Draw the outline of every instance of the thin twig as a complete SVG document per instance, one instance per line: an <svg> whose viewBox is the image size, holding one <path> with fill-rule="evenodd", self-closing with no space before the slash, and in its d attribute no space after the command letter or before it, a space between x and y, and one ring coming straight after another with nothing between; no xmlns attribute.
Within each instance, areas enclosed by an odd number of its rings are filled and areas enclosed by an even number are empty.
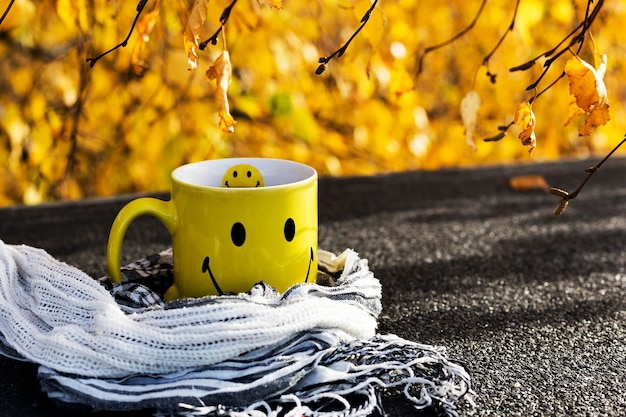
<svg viewBox="0 0 626 417"><path fill-rule="evenodd" d="M122 42L105 52L94 58L87 58L85 62L89 62L91 68L96 64L96 62L103 57L121 47L126 47L129 40L142 12L147 4L148 0L140 0L136 8L137 13L133 22L126 38Z"/></svg>
<svg viewBox="0 0 626 417"><path fill-rule="evenodd" d="M588 0L587 7L585 13L585 18L567 35L552 49L541 54L526 63L510 68L511 72L528 70L535 64L537 60L543 57L548 58L543 65L544 69L538 78L534 82L527 86L526 91L536 89L540 82L547 73L552 65L557 59L571 48L574 44L579 43L579 52L582 45L584 38L598 14L604 3L604 0L599 0L594 8L590 12L590 7L594 0ZM559 79L564 75L560 75ZM563 46L566 42L568 44ZM542 93L546 90L544 89Z"/></svg>
<svg viewBox="0 0 626 417"><path fill-rule="evenodd" d="M328 63L334 58L340 58L345 52L352 41L365 26L369 20L371 15L375 8L379 0L374 0L370 8L366 12L360 21L361 25L344 44L344 45L330 55L325 57L321 57L318 59L319 65L315 72L318 75L322 74L325 70Z"/></svg>
<svg viewBox="0 0 626 417"><path fill-rule="evenodd" d="M417 74L418 77L421 73L423 68L423 61L426 55L431 52L449 45L457 40L473 29L478 20L482 13L487 0L483 0L480 6L478 11L469 25L455 35L451 38L438 44L436 44L426 48L419 58Z"/></svg>
<svg viewBox="0 0 626 417"><path fill-rule="evenodd" d="M588 174L576 190L571 193L555 187L550 188L550 193L562 197L559 204L552 217L559 217L568 206L570 201L577 197L580 192L589 180L593 174L595 174L606 161L616 152L619 147L626 142L626 134L621 142L612 149L597 165L590 167L585 170Z"/></svg>
<svg viewBox="0 0 626 417"><path fill-rule="evenodd" d="M588 0L585 16L582 22L581 22L553 48L539 55L533 59L515 67L510 68L509 72L529 70L535 64L537 60L543 57L548 58L543 65L544 69L537 79L532 83L526 87L526 91L535 90L535 96L529 100L529 104L533 104L536 99L550 89L560 80L565 76L564 70L549 85L539 92L537 92L537 87L546 75L554 62L562 56L565 52L570 51L572 46L580 42L579 51L582 46L584 38L598 14L605 0L599 0L594 8L590 9L591 5L594 0ZM514 122L498 128L500 132L494 136L483 139L484 141L489 142L499 141L505 137L508 128L512 126ZM483 65L491 56L495 49L491 53L487 55L483 61ZM561 213L569 202L567 201L561 209ZM488 73L493 82L495 75ZM501 44L502 38L496 46L496 49ZM567 193L562 190L556 192ZM511 24L514 24L515 16ZM566 194L557 194L563 196ZM512 26L508 28L511 30Z"/></svg>
<svg viewBox="0 0 626 417"><path fill-rule="evenodd" d="M487 67L487 74L490 78L492 83L495 83L496 74L491 73L488 69L488 63L491 58L499 48L502 44L507 35L513 31L516 19L519 6L521 0L517 0L516 2L512 19L507 29L504 33L491 51L485 56L483 60L482 65Z"/></svg>
<svg viewBox="0 0 626 417"><path fill-rule="evenodd" d="M220 16L220 26L213 35L204 41L199 44L199 49L203 51L210 42L213 46L217 44L219 34L223 31L225 25L229 19L232 11L237 1L238 0L232 0L232 2L225 8Z"/></svg>
<svg viewBox="0 0 626 417"><path fill-rule="evenodd" d="M529 100L530 105L531 104L540 96L551 88L566 75L565 71L563 71L554 81L542 90L535 95L534 97Z"/></svg>
<svg viewBox="0 0 626 417"><path fill-rule="evenodd" d="M524 71L530 68L542 57L547 58L553 55L558 50L571 38L568 45L564 48L566 49L570 47L574 44L582 41L582 39L589 29L591 24L595 19L605 0L599 0L599 1L594 9L590 14L589 9L594 0L589 0L587 6L584 19L567 35L555 46L551 49L540 54L534 58L520 65L510 68L509 72ZM581 32L577 35L575 34L579 31Z"/></svg>
<svg viewBox="0 0 626 417"><path fill-rule="evenodd" d="M4 12L0 18L0 26L2 23L5 19L14 3L15 0L11 0L6 8Z"/></svg>

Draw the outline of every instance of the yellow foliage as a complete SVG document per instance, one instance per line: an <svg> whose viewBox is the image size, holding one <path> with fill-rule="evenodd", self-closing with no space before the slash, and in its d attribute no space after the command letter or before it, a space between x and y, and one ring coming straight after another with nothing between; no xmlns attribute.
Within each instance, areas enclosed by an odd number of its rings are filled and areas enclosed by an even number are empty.
<svg viewBox="0 0 626 417"><path fill-rule="evenodd" d="M81 31L87 31L89 28L89 22L87 14L88 9L87 8L86 0L57 0L56 12L61 20L68 28L74 28L77 24Z"/></svg>
<svg viewBox="0 0 626 417"><path fill-rule="evenodd" d="M426 48L451 38L467 27L482 2L417 2L410 0L379 2L343 54L329 61L322 75L314 75L320 57L328 57L354 35L372 2L368 0L289 2L270 0L236 3L223 27L220 16L231 0L148 1L127 44L102 57L92 68L86 61L124 41L137 15L137 2L112 2L105 0L16 0L0 30L0 204L29 203L168 188L170 170L183 163L211 158L254 156L292 159L313 165L322 175L348 175L529 160L518 136L533 149L535 161L608 151L626 132L626 107L613 98L608 119L608 98L626 97L622 81L626 73L620 29L626 15L626 9L607 3L592 28L595 45L611 58L611 66L590 65L566 52L549 70L538 87L539 92L566 71L570 74L534 100L536 92L525 89L542 74L544 57L526 71L508 71L556 46L584 18L586 0L522 1L513 30L507 33L516 1L490 0L472 30L447 46L427 53L422 72L417 77L417 62ZM481 141L513 122L518 124L500 142ZM505 40L484 66L482 61L506 32ZM588 37L580 54L587 59L591 50ZM200 45L218 30L217 44ZM562 126L571 117L579 125ZM204 81L206 70L216 83ZM475 151L464 143L475 143ZM222 41L228 35L228 49Z"/></svg>

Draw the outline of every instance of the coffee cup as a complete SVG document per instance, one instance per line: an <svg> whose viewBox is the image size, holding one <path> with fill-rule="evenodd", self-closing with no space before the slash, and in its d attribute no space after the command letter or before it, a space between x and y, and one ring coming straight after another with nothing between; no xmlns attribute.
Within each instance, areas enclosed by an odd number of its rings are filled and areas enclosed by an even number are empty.
<svg viewBox="0 0 626 417"><path fill-rule="evenodd" d="M174 283L165 293L166 300L249 291L258 281L264 281L281 292L298 283L315 282L317 270L318 218L318 176L316 171L307 165L287 160L260 158L230 158L196 162L176 168L171 175L171 199L167 201L150 197L142 197L131 201L118 213L111 228L107 250L107 265L110 281L121 282L120 260L123 238L129 226L139 215L153 215L162 222L172 237Z"/></svg>

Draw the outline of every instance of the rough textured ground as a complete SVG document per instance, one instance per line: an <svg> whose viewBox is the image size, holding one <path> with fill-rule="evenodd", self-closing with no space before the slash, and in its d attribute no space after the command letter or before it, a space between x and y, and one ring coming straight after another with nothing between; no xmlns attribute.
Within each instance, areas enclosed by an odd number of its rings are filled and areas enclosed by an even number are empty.
<svg viewBox="0 0 626 417"><path fill-rule="evenodd" d="M473 374L476 406L463 405L461 415L498 416L567 416L626 415L626 216L626 160L613 158L597 173L559 219L550 218L559 198L540 191L513 191L506 186L508 177L525 174L542 174L550 185L573 191L587 174L583 170L594 161L577 161L479 169L420 172L353 178L323 178L320 183L320 247L338 252L350 246L370 261L370 267L382 282L384 311L380 319L380 333L390 332L415 341L446 346L449 355L463 361ZM0 238L8 243L24 243L39 247L97 277L105 272L106 241L113 218L129 197L121 197L25 208L0 208ZM27 416L73 416L71 412L56 410L39 391L34 366L0 358L0 414ZM132 225L125 241L123 261L130 261L170 245L166 229L153 219L144 218ZM415 415L401 399L385 399L386 410L393 416Z"/></svg>

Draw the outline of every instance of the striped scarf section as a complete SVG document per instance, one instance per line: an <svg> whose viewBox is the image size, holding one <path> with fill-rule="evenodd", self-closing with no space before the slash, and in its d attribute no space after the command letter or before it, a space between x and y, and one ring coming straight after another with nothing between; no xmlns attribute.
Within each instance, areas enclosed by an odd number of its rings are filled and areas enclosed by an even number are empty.
<svg viewBox="0 0 626 417"><path fill-rule="evenodd" d="M471 405L471 378L461 364L446 357L444 348L420 344L391 335L376 334L377 319L381 311L381 284L358 254L350 249L337 256L320 250L318 284L297 284L281 295L261 281L247 293L164 302L162 295L172 281L171 250L164 251L123 268L124 283L113 285L104 277L98 281L36 248L0 244L0 354L38 364L41 387L56 404L93 411L98 410L124 411L149 410L156 415L213 415L239 417L300 416L367 416L381 411L381 395L402 395L417 409L433 409L441 415L457 415L457 402L464 398Z"/></svg>

